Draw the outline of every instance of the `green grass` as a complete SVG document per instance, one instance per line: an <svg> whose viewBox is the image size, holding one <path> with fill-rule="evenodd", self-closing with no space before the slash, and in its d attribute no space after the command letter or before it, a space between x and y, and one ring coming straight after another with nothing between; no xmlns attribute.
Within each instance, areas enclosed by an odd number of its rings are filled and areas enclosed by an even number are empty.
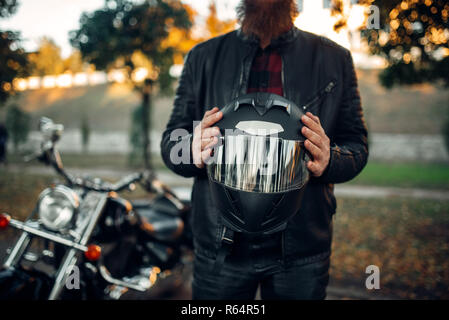
<svg viewBox="0 0 449 320"><path fill-rule="evenodd" d="M366 277L365 268L370 265L377 265L380 269L380 291L375 293L404 298L430 298L449 299L449 201L419 200L401 198L393 199L351 199L345 198L338 200L338 207L334 225L334 237L331 270L331 274L334 284L343 286L349 284L364 290Z"/></svg>
<svg viewBox="0 0 449 320"><path fill-rule="evenodd" d="M364 185L387 186L391 187L420 188L449 189L449 164L437 164L415 163L395 163L373 162L369 162L360 175L350 182L353 184Z"/></svg>

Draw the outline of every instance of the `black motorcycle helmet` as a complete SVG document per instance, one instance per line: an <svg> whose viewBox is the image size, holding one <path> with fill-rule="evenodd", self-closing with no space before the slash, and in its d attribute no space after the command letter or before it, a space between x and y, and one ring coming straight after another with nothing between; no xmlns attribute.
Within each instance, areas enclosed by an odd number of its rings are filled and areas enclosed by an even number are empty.
<svg viewBox="0 0 449 320"><path fill-rule="evenodd" d="M309 178L309 173L306 165L309 158L304 147L305 138L301 133L302 123L300 119L304 113L297 105L281 96L269 93L259 92L244 95L231 102L221 109L224 118L216 124L221 132L219 143L214 149L212 158L207 161L207 169L213 201L221 213L224 226L234 231L255 234L269 234L285 229L288 220L298 212L305 186Z"/></svg>

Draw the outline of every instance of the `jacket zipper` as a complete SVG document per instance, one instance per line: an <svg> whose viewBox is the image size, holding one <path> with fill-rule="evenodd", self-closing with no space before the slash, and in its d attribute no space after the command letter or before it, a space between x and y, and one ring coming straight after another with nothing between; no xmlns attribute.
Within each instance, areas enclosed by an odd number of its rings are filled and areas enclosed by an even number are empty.
<svg viewBox="0 0 449 320"><path fill-rule="evenodd" d="M237 93L236 98L239 96L242 89L243 79L245 71L245 64L246 63L242 62L242 68L241 66L242 72L241 70L239 85L237 89Z"/></svg>
<svg viewBox="0 0 449 320"><path fill-rule="evenodd" d="M336 86L336 82L335 81L331 81L322 89L321 89L317 95L307 103L302 106L303 110L306 111L310 106L311 105L315 103L324 97L324 95L331 93L335 86Z"/></svg>
<svg viewBox="0 0 449 320"><path fill-rule="evenodd" d="M244 76L249 74L254 56L256 52L257 51L253 51L249 53L243 58L243 59L241 67L241 71L240 75L239 84L237 89L235 98L236 98L240 95L241 95L242 90L244 89L245 94L247 88L243 88L243 84ZM253 58L248 62L247 60L250 55Z"/></svg>

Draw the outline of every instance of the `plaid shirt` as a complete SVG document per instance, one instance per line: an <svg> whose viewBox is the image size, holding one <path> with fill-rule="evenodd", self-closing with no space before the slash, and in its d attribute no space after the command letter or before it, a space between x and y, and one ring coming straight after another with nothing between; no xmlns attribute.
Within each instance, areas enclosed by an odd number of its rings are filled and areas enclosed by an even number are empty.
<svg viewBox="0 0 449 320"><path fill-rule="evenodd" d="M269 46L264 50L259 47L259 48L253 61L248 86L247 93L258 92L268 92L277 94L283 97L282 76L282 60L280 54L274 49Z"/></svg>

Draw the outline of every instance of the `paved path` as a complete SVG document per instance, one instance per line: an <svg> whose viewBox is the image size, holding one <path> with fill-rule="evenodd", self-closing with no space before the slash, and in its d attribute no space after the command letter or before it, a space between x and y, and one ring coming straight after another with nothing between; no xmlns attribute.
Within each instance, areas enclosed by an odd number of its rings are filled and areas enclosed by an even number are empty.
<svg viewBox="0 0 449 320"><path fill-rule="evenodd" d="M438 190L411 188L384 187L344 184L335 186L335 195L338 197L376 198L401 197L405 197L419 199L444 200L449 200L449 190ZM159 171L157 174L159 179L176 190L181 198L190 198L190 189L194 179L189 179L178 176L168 171ZM82 175L95 176L112 179L119 179L124 176L133 172L129 170L95 169L70 168L66 170L75 175L84 176ZM53 169L49 167L33 165L24 167L21 166L9 165L8 170L19 172L25 171L30 173L41 174L56 175Z"/></svg>

